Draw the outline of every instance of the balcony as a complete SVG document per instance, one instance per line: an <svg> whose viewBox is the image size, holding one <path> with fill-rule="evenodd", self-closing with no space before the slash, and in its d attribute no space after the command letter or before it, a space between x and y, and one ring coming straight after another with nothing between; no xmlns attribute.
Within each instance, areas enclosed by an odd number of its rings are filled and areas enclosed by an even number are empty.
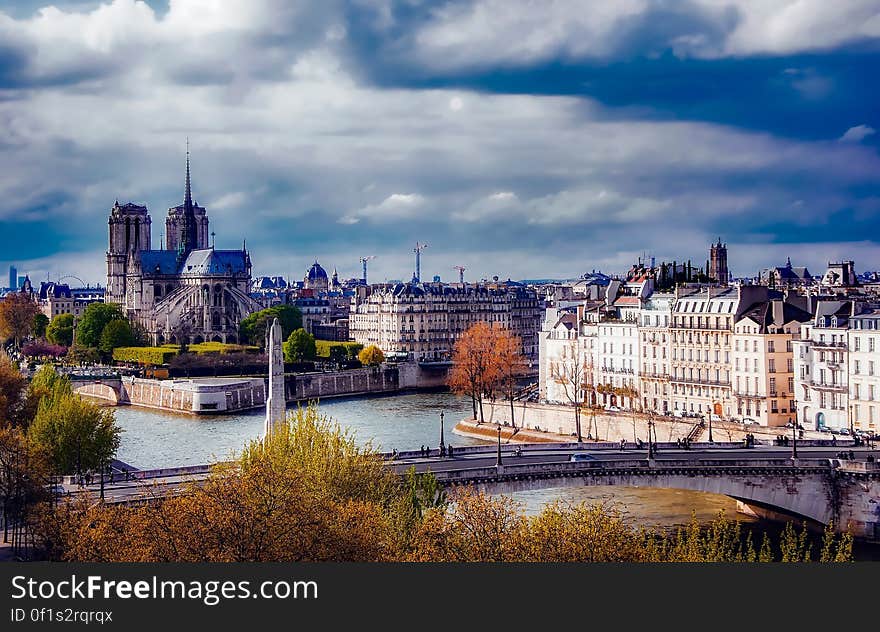
<svg viewBox="0 0 880 632"><path fill-rule="evenodd" d="M824 341L820 341L812 340L812 346L816 348L843 349L847 349L848 345L845 341L835 342Z"/></svg>
<svg viewBox="0 0 880 632"><path fill-rule="evenodd" d="M661 373L645 372L643 371L638 374L642 378L669 380L671 376L667 373Z"/></svg>
<svg viewBox="0 0 880 632"><path fill-rule="evenodd" d="M700 385L726 387L730 387L730 381L718 381L706 379L690 378L684 378L670 377L670 381L678 383Z"/></svg>
<svg viewBox="0 0 880 632"><path fill-rule="evenodd" d="M620 374L635 375L635 369L621 368L615 368L602 366L600 370L607 373Z"/></svg>
<svg viewBox="0 0 880 632"><path fill-rule="evenodd" d="M810 386L819 390L824 390L840 392L847 392L848 389L847 385L841 384L834 384L811 381Z"/></svg>

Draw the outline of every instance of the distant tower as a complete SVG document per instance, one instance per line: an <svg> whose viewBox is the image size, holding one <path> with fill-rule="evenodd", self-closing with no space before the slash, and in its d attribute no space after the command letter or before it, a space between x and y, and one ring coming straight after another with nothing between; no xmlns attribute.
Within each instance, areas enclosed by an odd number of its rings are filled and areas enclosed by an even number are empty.
<svg viewBox="0 0 880 632"><path fill-rule="evenodd" d="M17 269L13 264L9 268L9 284L8 286L11 291L17 289Z"/></svg>
<svg viewBox="0 0 880 632"><path fill-rule="evenodd" d="M710 248L710 257L708 275L710 278L722 284L727 284L730 279L727 256L727 245L723 244L719 236L717 243L712 244Z"/></svg>

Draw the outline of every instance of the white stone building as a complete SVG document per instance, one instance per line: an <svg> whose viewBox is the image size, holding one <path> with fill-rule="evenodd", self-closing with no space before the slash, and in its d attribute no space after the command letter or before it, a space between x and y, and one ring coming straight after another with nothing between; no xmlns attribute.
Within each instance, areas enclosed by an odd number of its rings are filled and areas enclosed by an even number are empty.
<svg viewBox="0 0 880 632"><path fill-rule="evenodd" d="M350 338L364 345L375 344L387 354L403 356L415 361L450 361L456 340L471 326L480 321L506 328L522 340L524 354L528 362L536 365L538 358L538 337L543 311L535 291L519 285L495 284L398 283L358 287L352 299L349 317Z"/></svg>
<svg viewBox="0 0 880 632"><path fill-rule="evenodd" d="M876 433L880 430L880 308L874 306L849 319L849 325L847 343L850 384L849 412L853 428Z"/></svg>
<svg viewBox="0 0 880 632"><path fill-rule="evenodd" d="M794 352L794 375L798 420L808 429L819 429L826 427L833 429L850 428L847 407L848 381L848 357L849 321L854 308L853 302L845 300L824 300L818 302L813 320L802 325L800 339L793 342Z"/></svg>

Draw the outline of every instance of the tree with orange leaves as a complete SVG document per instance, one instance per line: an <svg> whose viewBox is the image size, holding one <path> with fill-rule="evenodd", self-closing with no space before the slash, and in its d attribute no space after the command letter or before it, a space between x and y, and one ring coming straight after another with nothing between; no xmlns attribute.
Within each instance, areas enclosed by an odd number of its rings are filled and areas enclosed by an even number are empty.
<svg viewBox="0 0 880 632"><path fill-rule="evenodd" d="M494 340L494 357L493 361L496 365L498 377L497 382L505 397L509 401L512 427L516 429L514 406L514 399L518 389L519 380L527 371L527 364L523 351L521 338L504 328L497 328L493 330Z"/></svg>
<svg viewBox="0 0 880 632"><path fill-rule="evenodd" d="M479 407L479 423L484 422L483 405L484 396L493 391L498 382L501 372L499 364L496 340L498 331L489 324L481 321L476 323L466 330L455 344L453 352L453 364L447 382L453 392L471 396L474 418L477 418L477 411Z"/></svg>

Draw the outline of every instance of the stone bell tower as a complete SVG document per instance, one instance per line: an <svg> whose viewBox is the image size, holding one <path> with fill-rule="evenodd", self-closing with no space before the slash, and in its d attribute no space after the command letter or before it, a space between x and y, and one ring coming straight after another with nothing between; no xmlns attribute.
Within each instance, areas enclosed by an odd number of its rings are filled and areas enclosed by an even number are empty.
<svg viewBox="0 0 880 632"><path fill-rule="evenodd" d="M131 257L140 251L151 249L151 220L146 206L131 203L121 204L117 200L111 210L109 218L109 247L107 253L107 280L105 294L105 301L121 304L125 301L128 268Z"/></svg>
<svg viewBox="0 0 880 632"><path fill-rule="evenodd" d="M707 272L710 278L721 284L727 284L730 280L730 276L728 268L727 251L727 245L722 243L720 236L717 242L710 246L710 253L709 268Z"/></svg>

